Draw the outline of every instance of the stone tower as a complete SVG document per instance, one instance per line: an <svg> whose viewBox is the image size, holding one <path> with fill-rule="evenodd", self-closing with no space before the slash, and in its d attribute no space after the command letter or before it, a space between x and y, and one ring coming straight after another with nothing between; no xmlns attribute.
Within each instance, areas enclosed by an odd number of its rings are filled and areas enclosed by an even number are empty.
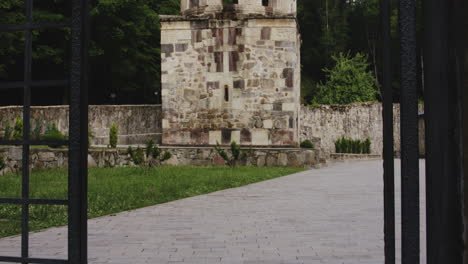
<svg viewBox="0 0 468 264"><path fill-rule="evenodd" d="M295 146L298 141L298 113L300 106L300 36L296 19L296 0L181 0L181 16L161 16L162 89L163 131L162 143L166 145L198 145L229 144L232 140L244 145L265 146Z"/></svg>

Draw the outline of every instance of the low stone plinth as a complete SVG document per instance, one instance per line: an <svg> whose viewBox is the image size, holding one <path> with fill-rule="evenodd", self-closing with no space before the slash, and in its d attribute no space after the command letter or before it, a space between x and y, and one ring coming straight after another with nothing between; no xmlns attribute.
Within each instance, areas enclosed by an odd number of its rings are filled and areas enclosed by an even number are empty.
<svg viewBox="0 0 468 264"><path fill-rule="evenodd" d="M382 159L382 156L377 154L358 154L340 153L334 153L330 154L330 159L333 160L369 160Z"/></svg>
<svg viewBox="0 0 468 264"><path fill-rule="evenodd" d="M241 161L239 165L254 166L265 167L263 166L276 167L318 167L326 164L326 159L319 150L314 150L294 148L245 148L250 153L245 161ZM217 153L213 147L167 147L161 146L162 151L171 151L172 158L164 162L163 165L206 166L225 165L224 161ZM136 166L126 148L108 149L104 148L90 148L88 158L88 166L101 168L110 167ZM31 148L30 153L30 165L31 169L51 168L68 168L68 149L55 149L43 147L45 148ZM20 171L22 164L22 147L0 147L0 156L5 159L6 167L0 173L1 174ZM157 164L153 159L145 159L142 165ZM229 154L230 150L226 148Z"/></svg>

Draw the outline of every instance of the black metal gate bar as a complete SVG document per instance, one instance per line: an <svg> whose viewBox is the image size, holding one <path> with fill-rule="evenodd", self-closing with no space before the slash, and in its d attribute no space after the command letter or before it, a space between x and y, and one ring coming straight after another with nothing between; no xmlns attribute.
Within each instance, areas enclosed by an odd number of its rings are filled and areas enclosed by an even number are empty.
<svg viewBox="0 0 468 264"><path fill-rule="evenodd" d="M69 259L71 264L87 264L87 166L88 144L88 102L87 98L88 74L88 48L89 30L88 7L88 0L73 0L72 5L72 52L70 90L69 141L69 199L70 203L69 210L69 246L68 251Z"/></svg>
<svg viewBox="0 0 468 264"><path fill-rule="evenodd" d="M384 168L384 226L385 258L385 264L395 264L395 205L394 170L394 161L393 118L393 98L391 82L392 77L391 66L391 32L390 23L391 5L390 0L380 0L381 21L383 48L383 79L382 83L383 99L383 134L384 144L383 148Z"/></svg>
<svg viewBox="0 0 468 264"><path fill-rule="evenodd" d="M462 13L461 1L448 1L424 0L425 18L425 39L426 85L425 89L426 153L426 176L427 226L427 244L428 264L440 264L444 263L457 264L463 264L463 234L462 177L462 139L461 128L462 120L461 116L462 110L461 100L462 96L463 53L463 41L464 37L462 17L467 15Z"/></svg>
<svg viewBox="0 0 468 264"><path fill-rule="evenodd" d="M21 258L29 258L29 204L23 204L22 207L21 230ZM23 94L23 140L29 140L30 134L30 120L31 88L29 85L25 84ZM25 32L25 41L24 72L24 82L28 84L31 80L32 56L32 30L28 28ZM29 159L30 145L26 144L22 146L23 150L22 155L22 199L29 199ZM32 14L33 4L32 0L25 0L26 16L26 24L31 24L33 19ZM27 264L27 262L23 260L22 264Z"/></svg>
<svg viewBox="0 0 468 264"><path fill-rule="evenodd" d="M401 100L400 104L401 110L401 192L402 197L401 201L402 221L402 264L415 264L420 263L420 215L419 180L418 128L417 64L416 29L416 0L400 0L399 14L400 36L401 68Z"/></svg>

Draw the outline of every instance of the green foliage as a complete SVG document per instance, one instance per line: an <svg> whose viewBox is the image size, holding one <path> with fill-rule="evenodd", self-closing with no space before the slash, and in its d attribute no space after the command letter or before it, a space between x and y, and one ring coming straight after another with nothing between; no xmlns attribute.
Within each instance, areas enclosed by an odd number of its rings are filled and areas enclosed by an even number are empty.
<svg viewBox="0 0 468 264"><path fill-rule="evenodd" d="M237 166L241 161L246 161L250 153L247 151L242 150L240 146L234 141L232 141L230 145L231 155L230 157L227 151L220 146L219 142L217 142L215 149L220 157L230 166L233 167Z"/></svg>
<svg viewBox="0 0 468 264"><path fill-rule="evenodd" d="M366 138L366 139L363 144L363 153L370 154L371 152L371 142L370 138Z"/></svg>
<svg viewBox="0 0 468 264"><path fill-rule="evenodd" d="M47 123L46 129L44 135L42 136L42 140L49 141L62 141L67 140L67 137L62 133L60 131L57 126L54 122L49 122L51 123ZM60 145L54 144L50 144L49 147L53 148L57 148L61 146Z"/></svg>
<svg viewBox="0 0 468 264"><path fill-rule="evenodd" d="M12 137L12 129L10 123L9 119L8 121L7 119L5 122L5 127L3 139L6 140L10 140Z"/></svg>
<svg viewBox="0 0 468 264"><path fill-rule="evenodd" d="M116 103L154 103L158 100L154 93L160 91L160 30L159 15L176 15L180 13L180 0L92 0L90 13L93 24L91 28L90 62L92 77L90 86L100 88L90 90L90 99L93 104L113 103L108 96L114 92L117 96ZM326 81L326 74L321 69L332 67L334 63L332 55L347 51L354 53L368 54L373 74L377 80L382 68L382 63L378 56L380 43L379 0L358 0L354 1L332 0L297 0L297 17L302 33L301 61L303 81L302 89L303 103L311 104L318 91L316 84ZM50 73L67 72L70 53L67 47L70 36L70 29L65 28L33 31L33 56L35 63L35 73L43 79L53 79ZM22 63L23 57L24 32L3 32L0 37L0 80L13 81L21 78L23 71ZM54 0L35 3L33 14L35 23L49 21L55 22L69 20L71 6L69 0ZM24 0L1 0L0 5L0 24L20 24L24 22ZM398 6L396 1L392 0L393 4L391 29L394 39L398 34ZM393 87L396 101L399 95L399 85L396 81ZM394 60L392 67L398 80L398 60ZM392 41L393 48L398 50L398 41ZM421 0L417 0L418 12L421 12ZM418 19L418 34L422 31L421 23ZM68 98L64 94L56 98Z"/></svg>
<svg viewBox="0 0 468 264"><path fill-rule="evenodd" d="M300 147L303 148L311 149L315 148L315 145L309 140L305 140L300 143Z"/></svg>
<svg viewBox="0 0 468 264"><path fill-rule="evenodd" d="M157 158L160 156L161 152L159 148L155 143L154 139L149 139L146 143L146 157L148 158L150 157Z"/></svg>
<svg viewBox="0 0 468 264"><path fill-rule="evenodd" d="M161 159L161 163L162 162L166 161L172 158L172 155L170 151L165 151Z"/></svg>
<svg viewBox="0 0 468 264"><path fill-rule="evenodd" d="M132 160L135 165L140 165L144 163L145 159L145 155L143 150L139 145L136 150L133 150L133 149L130 145L127 150Z"/></svg>
<svg viewBox="0 0 468 264"><path fill-rule="evenodd" d="M158 160L159 162L163 162L168 160L173 157L172 156L171 152L169 151L162 152L162 151L157 144L156 145L154 139L151 139L147 141L146 146L146 156L147 158L151 157L154 159Z"/></svg>
<svg viewBox="0 0 468 264"><path fill-rule="evenodd" d="M5 170L6 164L6 162L3 156L0 156L0 170L1 172L4 168Z"/></svg>
<svg viewBox="0 0 468 264"><path fill-rule="evenodd" d="M118 139L118 126L116 124L112 124L110 128L109 137L109 145L111 148L115 148L117 147Z"/></svg>
<svg viewBox="0 0 468 264"><path fill-rule="evenodd" d="M335 142L335 152L338 153L343 153L364 154L370 154L371 152L371 142L369 138L365 139L367 140L362 141L358 139L355 140L342 137Z"/></svg>
<svg viewBox="0 0 468 264"><path fill-rule="evenodd" d="M22 140L23 138L23 120L21 118L17 117L15 120L15 123L13 131L13 140Z"/></svg>
<svg viewBox="0 0 468 264"><path fill-rule="evenodd" d="M358 53L354 56L347 54L339 53L338 57L333 55L333 59L336 63L333 69L323 69L327 74L327 79L326 83L320 83L318 87L320 91L314 101L315 104L348 104L356 102L366 102L376 100L377 92L375 88L377 83L371 72L367 70L369 66L366 55Z"/></svg>
<svg viewBox="0 0 468 264"><path fill-rule="evenodd" d="M39 119L35 121L35 126L32 132L32 139L35 140L39 140L41 138L42 134L43 124L42 126L42 121L43 120Z"/></svg>

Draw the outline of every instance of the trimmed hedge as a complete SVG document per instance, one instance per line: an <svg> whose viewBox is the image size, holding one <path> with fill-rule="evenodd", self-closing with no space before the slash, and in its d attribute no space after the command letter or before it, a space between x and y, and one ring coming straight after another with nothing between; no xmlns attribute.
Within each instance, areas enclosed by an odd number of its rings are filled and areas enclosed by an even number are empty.
<svg viewBox="0 0 468 264"><path fill-rule="evenodd" d="M364 154L370 154L371 152L371 141L368 137L367 139L363 141L358 139L351 139L343 137L342 137L335 142L335 152L338 153L343 153Z"/></svg>

